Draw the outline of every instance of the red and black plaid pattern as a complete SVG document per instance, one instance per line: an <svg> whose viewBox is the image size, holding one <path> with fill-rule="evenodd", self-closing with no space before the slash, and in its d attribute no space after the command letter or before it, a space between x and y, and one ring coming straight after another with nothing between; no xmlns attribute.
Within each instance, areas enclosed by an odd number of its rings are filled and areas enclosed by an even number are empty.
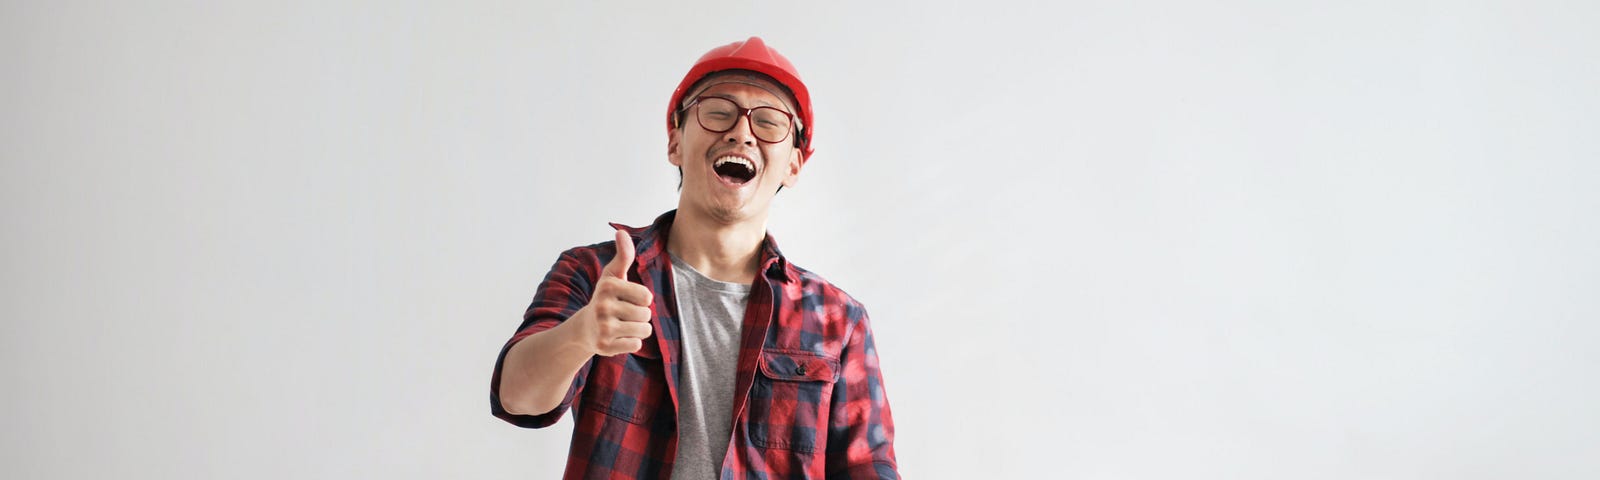
<svg viewBox="0 0 1600 480"><path fill-rule="evenodd" d="M893 424L866 311L857 301L819 276L786 261L769 234L761 255L762 274L756 278L745 316L737 370L733 436L721 471L723 479L899 478L893 448ZM520 339L555 326L586 305L600 272L616 252L612 241L564 251L538 288L519 328L499 354L491 381L490 400L493 415L521 427L538 428L553 424L570 408L575 408L575 425L564 479L656 479L669 477L676 454L680 340L670 260L664 246L675 211L668 211L647 228L626 227L636 244L637 258L629 277L654 291L653 335L638 353L592 358L578 373L565 399L556 409L541 415L517 415L506 412L499 403L498 386L506 351Z"/></svg>

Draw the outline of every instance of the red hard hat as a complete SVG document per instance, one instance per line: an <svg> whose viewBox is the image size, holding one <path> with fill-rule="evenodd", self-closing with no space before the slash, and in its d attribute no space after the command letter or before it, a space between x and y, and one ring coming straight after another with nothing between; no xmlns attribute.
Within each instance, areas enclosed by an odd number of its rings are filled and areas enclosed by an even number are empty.
<svg viewBox="0 0 1600 480"><path fill-rule="evenodd" d="M767 75L789 89L794 94L802 129L799 133L801 140L803 158L809 158L813 151L812 143L814 124L809 94L798 73L789 60L767 45L758 37L751 37L747 40L732 43L715 48L703 55L685 76L675 90L669 103L667 123L670 134L681 101L688 89L705 76L718 71L738 69L754 71Z"/></svg>

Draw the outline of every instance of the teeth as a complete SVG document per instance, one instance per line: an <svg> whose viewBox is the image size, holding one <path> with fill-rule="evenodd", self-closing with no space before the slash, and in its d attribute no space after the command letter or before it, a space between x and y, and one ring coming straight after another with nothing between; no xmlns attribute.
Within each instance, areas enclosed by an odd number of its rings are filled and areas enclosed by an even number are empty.
<svg viewBox="0 0 1600 480"><path fill-rule="evenodd" d="M719 158L715 161L714 166L720 166L727 163L736 163L741 165L751 171L755 171L753 164L748 160L740 157L732 156L725 156Z"/></svg>

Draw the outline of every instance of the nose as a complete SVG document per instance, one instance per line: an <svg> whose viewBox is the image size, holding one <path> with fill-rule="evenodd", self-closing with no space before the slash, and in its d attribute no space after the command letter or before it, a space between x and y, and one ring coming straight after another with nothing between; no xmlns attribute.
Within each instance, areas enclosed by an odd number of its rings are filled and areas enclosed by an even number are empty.
<svg viewBox="0 0 1600 480"><path fill-rule="evenodd" d="M738 116L735 124L731 129L724 133L724 140L730 143L741 143L747 146L754 146L756 141L749 123L750 119L748 113Z"/></svg>

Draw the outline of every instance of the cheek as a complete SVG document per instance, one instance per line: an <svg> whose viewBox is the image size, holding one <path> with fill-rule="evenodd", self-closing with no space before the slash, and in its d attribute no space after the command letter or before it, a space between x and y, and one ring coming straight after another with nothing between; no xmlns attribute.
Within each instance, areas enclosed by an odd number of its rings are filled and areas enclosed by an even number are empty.
<svg viewBox="0 0 1600 480"><path fill-rule="evenodd" d="M709 152L713 145L704 141L698 140L692 140L680 145L681 149L679 153L681 160L686 164L694 164L698 167L704 167L709 168L709 164L705 161Z"/></svg>
<svg viewBox="0 0 1600 480"><path fill-rule="evenodd" d="M789 159L792 154L792 149L767 148L769 149L763 149L763 155L768 161L763 175L768 175L776 177L781 177L787 174L789 167Z"/></svg>

